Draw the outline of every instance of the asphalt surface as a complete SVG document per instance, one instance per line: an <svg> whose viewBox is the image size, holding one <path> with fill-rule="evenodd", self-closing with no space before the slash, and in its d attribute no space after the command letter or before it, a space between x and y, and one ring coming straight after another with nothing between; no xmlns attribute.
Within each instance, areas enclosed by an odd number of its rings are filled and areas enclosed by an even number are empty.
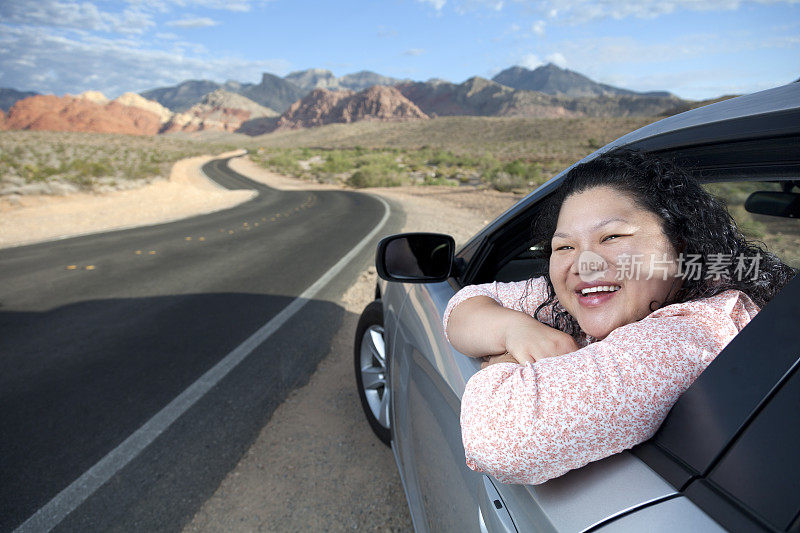
<svg viewBox="0 0 800 533"><path fill-rule="evenodd" d="M257 198L229 210L166 224L0 250L0 532L13 530L133 433L194 381L282 310L367 235L383 217L384 205L371 196L345 191L277 191L232 172L223 159L204 166L205 173L227 188L258 189ZM244 453L288 391L304 383L323 355L344 314L336 299L372 260L375 248L371 243L324 289L114 477L56 526L55 531L169 531L184 525ZM400 210L395 210L380 235L395 232L402 224Z"/></svg>

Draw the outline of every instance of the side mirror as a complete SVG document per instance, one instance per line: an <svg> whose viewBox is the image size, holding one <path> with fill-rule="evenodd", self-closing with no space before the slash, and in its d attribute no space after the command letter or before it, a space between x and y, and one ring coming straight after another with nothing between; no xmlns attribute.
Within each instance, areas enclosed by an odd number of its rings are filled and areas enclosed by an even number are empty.
<svg viewBox="0 0 800 533"><path fill-rule="evenodd" d="M793 218L800 218L800 194L791 192L761 191L756 191L749 195L744 204L746 211L752 213L782 217Z"/></svg>
<svg viewBox="0 0 800 533"><path fill-rule="evenodd" d="M415 283L438 282L446 280L450 275L453 264L455 248L454 239L449 235L430 233L406 233L385 237L378 244L376 259L376 267L378 275L384 280L408 283Z"/></svg>

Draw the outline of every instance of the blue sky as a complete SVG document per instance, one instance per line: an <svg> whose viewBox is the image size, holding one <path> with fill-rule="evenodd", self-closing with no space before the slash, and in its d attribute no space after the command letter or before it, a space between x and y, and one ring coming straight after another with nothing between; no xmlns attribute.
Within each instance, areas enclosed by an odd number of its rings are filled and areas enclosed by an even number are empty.
<svg viewBox="0 0 800 533"><path fill-rule="evenodd" d="M513 64L532 68L548 62L585 74L594 80L634 90L668 90L683 98L696 99L753 92L790 82L800 77L800 0L337 0L126 0L0 0L0 87L59 94L98 90L110 97L178 83L186 79L233 80L258 83L263 71L281 75L311 67L331 69L337 76L366 69L390 76L418 80L440 77L457 83L476 75L489 78Z"/></svg>

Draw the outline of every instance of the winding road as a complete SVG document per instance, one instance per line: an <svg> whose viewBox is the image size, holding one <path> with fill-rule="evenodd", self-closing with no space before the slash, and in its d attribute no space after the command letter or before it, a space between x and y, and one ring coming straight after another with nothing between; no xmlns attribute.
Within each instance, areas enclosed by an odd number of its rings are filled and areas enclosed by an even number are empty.
<svg viewBox="0 0 800 533"><path fill-rule="evenodd" d="M244 453L287 392L305 382L323 355L345 312L335 301L373 259L374 243L401 227L403 214L375 197L348 191L277 191L231 171L225 158L208 163L202 170L223 187L257 189L259 196L232 209L164 224L0 250L0 531L25 530L159 531L180 529Z"/></svg>

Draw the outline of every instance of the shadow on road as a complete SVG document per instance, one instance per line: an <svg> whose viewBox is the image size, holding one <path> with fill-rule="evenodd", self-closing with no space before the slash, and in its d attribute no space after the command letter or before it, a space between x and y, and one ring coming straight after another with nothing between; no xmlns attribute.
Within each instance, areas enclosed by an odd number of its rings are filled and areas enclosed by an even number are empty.
<svg viewBox="0 0 800 533"><path fill-rule="evenodd" d="M0 468L4 479L0 487L0 530L7 531L17 526L142 425L181 392L294 299L284 296L223 293L98 300L75 303L43 312L0 311L0 422L4 431L0 444ZM328 353L331 339L347 313L341 306L325 301L311 300L116 476L59 525L61 530L177 530L214 491L227 472L233 468L289 391L306 382L319 361Z"/></svg>

